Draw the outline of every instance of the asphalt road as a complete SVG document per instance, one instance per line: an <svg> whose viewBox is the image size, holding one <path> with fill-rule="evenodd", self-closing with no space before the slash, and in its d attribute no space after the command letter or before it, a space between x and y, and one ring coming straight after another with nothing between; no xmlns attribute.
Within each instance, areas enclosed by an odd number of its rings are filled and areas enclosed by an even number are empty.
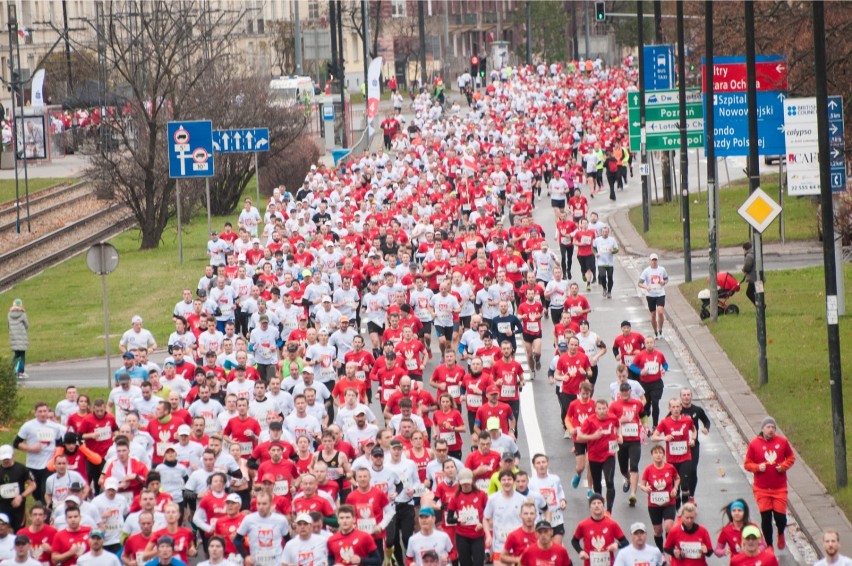
<svg viewBox="0 0 852 566"><path fill-rule="evenodd" d="M666 330L666 340L657 341L669 364L662 407L685 386L693 388L695 403L706 408L713 419L709 435L700 435L701 461L698 472L699 481L696 499L699 509L699 522L708 528L714 541L723 524L720 509L730 501L742 497L755 509L748 477L741 467L744 445L701 377L671 330ZM569 500L565 518L569 530L588 515L585 481L577 490L569 487L574 465L570 441L563 438L558 403L552 386L548 385L543 372L523 390L518 443L524 456L522 467L530 471L529 458L533 453L544 451L550 458L550 470L562 479ZM592 308L589 318L592 330L598 333L609 346L618 333L620 320L629 319L636 330L645 334L651 333L647 309L634 283L645 258L622 257L616 267L613 299L605 300L596 285L587 296ZM88 360L68 363L30 366L27 387L60 387L73 383L82 388L107 385L107 375L104 360ZM640 202L639 175L631 179L625 191L618 193L618 202L612 203L604 196L590 201L592 210L600 212L603 222L614 211ZM613 516L625 530L634 521L649 522L645 499L641 497L635 508L629 508L626 495L622 493L620 475L616 473L617 493ZM805 563L811 556L799 554L803 538L793 527L788 538L788 550L779 552L779 559L784 566ZM595 398L608 397L610 384L614 379L615 360L608 353L601 361ZM536 203L535 220L545 228L551 240L555 231L555 218L546 198ZM770 260L769 269L817 264L818 258L790 256ZM682 277L681 260L666 260L665 265L675 281ZM542 363L545 368L554 354L552 345L545 343L543 347ZM737 271L739 258L729 258L722 261L723 268ZM650 441L643 449L640 471L650 462ZM552 322L545 321L544 336L552 336ZM696 259L692 268L696 274L706 260ZM711 558L710 563L727 564L727 560ZM731 175L742 168L730 165ZM163 361L161 354L153 356L154 361ZM113 370L120 366L117 358L112 365ZM435 367L433 361L427 371Z"/></svg>

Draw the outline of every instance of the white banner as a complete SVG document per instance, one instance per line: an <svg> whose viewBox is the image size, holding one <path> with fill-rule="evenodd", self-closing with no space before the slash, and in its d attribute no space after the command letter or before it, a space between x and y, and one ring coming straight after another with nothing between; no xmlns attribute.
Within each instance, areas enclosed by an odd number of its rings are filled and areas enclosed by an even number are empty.
<svg viewBox="0 0 852 566"><path fill-rule="evenodd" d="M788 98L784 100L784 125L788 190L789 196L820 195L820 174L819 169L816 100L815 96L806 98Z"/></svg>
<svg viewBox="0 0 852 566"><path fill-rule="evenodd" d="M40 107L44 107L43 89L45 74L45 69L40 69L33 75L32 82L32 86L31 107L35 108Z"/></svg>
<svg viewBox="0 0 852 566"><path fill-rule="evenodd" d="M380 81L382 58L377 56L371 63L368 70L368 82L367 95L368 99L367 114L368 125L378 112L380 97Z"/></svg>

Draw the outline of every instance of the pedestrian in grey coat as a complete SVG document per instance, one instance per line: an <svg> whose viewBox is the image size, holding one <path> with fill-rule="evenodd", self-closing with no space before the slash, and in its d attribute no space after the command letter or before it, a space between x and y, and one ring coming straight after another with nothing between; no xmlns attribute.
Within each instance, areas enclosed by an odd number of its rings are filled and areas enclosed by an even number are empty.
<svg viewBox="0 0 852 566"><path fill-rule="evenodd" d="M17 374L18 379L25 379L28 377L25 371L25 358L28 347L28 335L29 321L21 299L17 298L10 309L7 318L9 333L10 346L13 353L13 366Z"/></svg>
<svg viewBox="0 0 852 566"><path fill-rule="evenodd" d="M744 253L744 263L742 268L743 276L743 281L747 282L746 296L754 305L755 301L755 283L757 278L755 268L755 258L751 242L745 242L742 246Z"/></svg>

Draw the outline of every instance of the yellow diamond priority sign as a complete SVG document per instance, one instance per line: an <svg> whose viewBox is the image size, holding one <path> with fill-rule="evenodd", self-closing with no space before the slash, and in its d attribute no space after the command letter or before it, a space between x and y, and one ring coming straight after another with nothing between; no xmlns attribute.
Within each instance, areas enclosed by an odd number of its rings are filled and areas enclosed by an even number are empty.
<svg viewBox="0 0 852 566"><path fill-rule="evenodd" d="M765 192L758 187L749 197L738 210L738 213L756 230L761 234L766 229L781 212L782 207L769 197Z"/></svg>

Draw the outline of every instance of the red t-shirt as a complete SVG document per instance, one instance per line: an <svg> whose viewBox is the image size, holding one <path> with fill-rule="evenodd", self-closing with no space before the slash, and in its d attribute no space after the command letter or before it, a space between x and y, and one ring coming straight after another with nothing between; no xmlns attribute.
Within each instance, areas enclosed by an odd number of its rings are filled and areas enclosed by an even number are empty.
<svg viewBox="0 0 852 566"><path fill-rule="evenodd" d="M157 541L162 535L167 535L173 538L175 555L189 565L188 552L192 543L195 541L195 537L190 529L183 527L178 527L175 533L171 532L166 528L153 532L152 538Z"/></svg>
<svg viewBox="0 0 852 566"><path fill-rule="evenodd" d="M317 494L309 498L304 496L301 496L294 499L293 504L293 513L297 514L303 512L309 513L315 511L320 512L324 517L328 517L334 514L334 509L328 500L321 495Z"/></svg>
<svg viewBox="0 0 852 566"><path fill-rule="evenodd" d="M355 507L356 513L356 528L371 535L383 519L383 510L389 503L389 499L384 491L374 486L364 493L357 489L350 492L346 499L346 503ZM385 535L384 530L379 535L373 536L377 540L382 540Z"/></svg>
<svg viewBox="0 0 852 566"><path fill-rule="evenodd" d="M113 415L109 413L105 413L103 417L99 419L93 413L89 413L83 419L77 432L80 434L96 433L96 438L85 440L85 446L103 457L105 457L113 442L113 433L118 430L117 424Z"/></svg>
<svg viewBox="0 0 852 566"><path fill-rule="evenodd" d="M459 411L455 409L451 409L448 413L438 410L433 415L433 420L434 424L437 429L437 438L442 439L447 441L449 450L462 450L462 441L461 434L453 429L465 425L464 421Z"/></svg>
<svg viewBox="0 0 852 566"><path fill-rule="evenodd" d="M162 423L155 418L150 420L146 429L148 433L154 440L155 445L152 460L152 466L155 466L163 462L164 458L165 450L169 445L177 443L177 431L178 427L184 424L180 419L172 418L166 423Z"/></svg>
<svg viewBox="0 0 852 566"><path fill-rule="evenodd" d="M255 446L251 454L251 458L260 463L266 462L270 459L269 448L271 441L267 441ZM277 442L283 446L283 460L289 460L291 456L295 453L295 449L292 444L280 438Z"/></svg>
<svg viewBox="0 0 852 566"><path fill-rule="evenodd" d="M79 554L70 556L70 557L61 562L63 566L77 565L78 556L90 550L89 539L89 534L92 529L89 527L81 526L78 530L72 533L66 529L60 530L54 535L51 547L52 553L66 553L76 544L82 545L83 549Z"/></svg>
<svg viewBox="0 0 852 566"><path fill-rule="evenodd" d="M738 554L732 557L730 561L730 566L778 566L779 563L771 548L768 548L758 553L758 555L751 557L744 554Z"/></svg>
<svg viewBox="0 0 852 566"><path fill-rule="evenodd" d="M240 512L237 516L232 518L227 516L219 518L216 523L214 530L214 534L221 536L225 539L225 556L237 553L232 537L234 537L239 527L246 515ZM247 545L248 539L243 542Z"/></svg>
<svg viewBox="0 0 852 566"><path fill-rule="evenodd" d="M674 439L666 442L666 461L670 463L675 464L691 460L691 448L689 442L696 437L697 433L694 422L691 418L683 416L678 420L675 420L670 416L663 419L658 425L656 431L665 436L671 435Z"/></svg>
<svg viewBox="0 0 852 566"><path fill-rule="evenodd" d="M521 526L508 535L504 543L503 555L515 557L520 557L531 546L536 545L537 539L535 530L527 533Z"/></svg>
<svg viewBox="0 0 852 566"><path fill-rule="evenodd" d="M400 342L394 349L398 359L406 372L410 375L422 376L423 372L423 355L426 351L425 347L419 339L416 338L407 342Z"/></svg>
<svg viewBox="0 0 852 566"><path fill-rule="evenodd" d="M577 257L592 256L594 252L592 244L597 235L594 230L578 230L574 233L573 242L577 250Z"/></svg>
<svg viewBox="0 0 852 566"><path fill-rule="evenodd" d="M729 550L732 558L741 552L742 531L736 528L736 526L732 523L728 523L723 527L718 536L716 547L727 547ZM759 526L751 522L750 525L760 528Z"/></svg>
<svg viewBox="0 0 852 566"><path fill-rule="evenodd" d="M484 512L488 497L486 491L474 490L469 493L464 493L459 490L450 500L446 510L455 512L458 523L456 526L456 533L467 538L480 538L484 537L484 529L475 527L483 522Z"/></svg>
<svg viewBox="0 0 852 566"><path fill-rule="evenodd" d="M570 402L566 415L572 426L577 432L581 429L583 424L589 416L595 414L595 400L590 398L588 401L584 402L580 397Z"/></svg>
<svg viewBox="0 0 852 566"><path fill-rule="evenodd" d="M589 303L585 296L579 294L575 296L570 295L566 297L563 306L564 312L567 312L571 314L571 322L579 327L579 324L581 320L587 319L589 312L581 313L590 308Z"/></svg>
<svg viewBox="0 0 852 566"><path fill-rule="evenodd" d="M641 417L644 406L640 400L636 399L629 399L625 401L619 398L610 405L609 412L612 417L619 423L619 428L624 442L640 441L639 430L641 426ZM628 418L624 421L621 420L623 416Z"/></svg>
<svg viewBox="0 0 852 566"><path fill-rule="evenodd" d="M587 373L591 368L588 358L579 348L577 354L573 356L567 353L561 355L557 361L556 372L562 375L567 375L568 379L562 381L561 393L577 396L579 393L581 383L587 380Z"/></svg>
<svg viewBox="0 0 852 566"><path fill-rule="evenodd" d="M553 543L549 549L542 549L537 543L532 545L521 555L520 562L520 566L571 566L572 562L566 549L559 544Z"/></svg>
<svg viewBox="0 0 852 566"><path fill-rule="evenodd" d="M339 531L331 536L328 540L327 545L329 554L332 559L334 564L339 564L346 566L353 564L348 558L356 556L362 558L366 557L373 553L377 548L374 540L371 535L355 529L346 534Z"/></svg>
<svg viewBox="0 0 852 566"><path fill-rule="evenodd" d="M708 551L712 550L712 542L709 533L705 527L698 524L693 532L687 532L683 527L683 523L677 523L671 530L665 540L664 548L668 553L676 548L680 548L681 558L679 559L671 555L671 566L697 566L706 564L705 554L701 550L701 545L704 545Z"/></svg>
<svg viewBox="0 0 852 566"><path fill-rule="evenodd" d="M634 356L633 364L641 370L646 370L649 372L645 375L640 375L640 383L650 383L662 380L663 365L667 363L665 357L660 350L655 350L651 352L646 350L642 350Z"/></svg>
<svg viewBox="0 0 852 566"><path fill-rule="evenodd" d="M457 406L461 407L461 386L465 377L465 370L456 363L451 368L445 364L441 364L434 369L431 380L440 384L444 384L447 386L445 390L436 392L439 394L444 393L450 394Z"/></svg>
<svg viewBox="0 0 852 566"><path fill-rule="evenodd" d="M298 471L295 464L290 459L282 459L279 463L275 463L270 460L264 461L258 468L256 477L262 480L268 473L275 477L275 483L273 489L273 495L290 498L290 489L294 480L298 475Z"/></svg>
<svg viewBox="0 0 852 566"><path fill-rule="evenodd" d="M787 489L786 469L793 465L795 458L793 451L787 439L776 434L772 439L767 441L762 435L752 440L747 450L745 458L745 468L754 473L754 487L761 489ZM766 463L766 468L764 472L759 472L758 467L761 463ZM782 467L783 472L777 471L776 466Z"/></svg>
<svg viewBox="0 0 852 566"><path fill-rule="evenodd" d="M125 541L123 551L123 555L136 557L138 553L143 552L151 541L157 541L153 536L145 537L141 532L130 536Z"/></svg>
<svg viewBox="0 0 852 566"><path fill-rule="evenodd" d="M466 374L463 381L466 392L464 400L467 411L475 413L486 403L485 396L485 392L489 386L493 384L490 376L485 372L475 377L470 374ZM479 393L473 392L471 387L476 387Z"/></svg>
<svg viewBox="0 0 852 566"><path fill-rule="evenodd" d="M42 562L50 562L49 555L42 557L42 552L41 548L42 544L46 543L51 546L57 531L54 527L48 524L44 524L43 528L37 532L32 532L30 525L19 530L16 534L26 536L30 539L33 558Z"/></svg>
<svg viewBox="0 0 852 566"><path fill-rule="evenodd" d="M671 463L664 462L662 467L658 468L652 464L646 467L642 474L641 481L643 485L647 481L652 491L648 495L648 507L664 507L677 504L671 496L671 492L674 488L675 482L679 476L677 471Z"/></svg>
<svg viewBox="0 0 852 566"><path fill-rule="evenodd" d="M573 537L582 541L583 550L588 554L599 552L609 554L610 564L614 559L613 553L606 551L607 547L617 542L624 537L624 533L618 523L607 516L598 521L590 517L578 523L574 533ZM588 559L584 561L584 566L591 566L591 560Z"/></svg>
<svg viewBox="0 0 852 566"><path fill-rule="evenodd" d="M486 455L477 449L469 454L464 463L465 467L474 472L479 467L483 465L488 466L489 469L485 472L474 476L476 484L485 481L484 485L478 485L479 489L483 489L487 490L488 484L492 475L498 470L501 460L501 454L491 449Z"/></svg>
<svg viewBox="0 0 852 566"><path fill-rule="evenodd" d="M345 391L348 389L355 389L358 393L358 398L362 403L366 403L367 399L366 395L367 385L366 381L362 381L358 379L351 380L344 375L335 385L332 391L332 396L338 400L341 405L345 402Z"/></svg>
<svg viewBox="0 0 852 566"><path fill-rule="evenodd" d="M587 457L590 462L602 463L617 453L618 449L618 425L614 418L608 417L604 419L599 419L596 414L592 414L584 422L580 430L582 434L587 435L593 434L600 430L604 432L603 436L595 440L587 441Z"/></svg>
<svg viewBox="0 0 852 566"><path fill-rule="evenodd" d="M230 418L223 431L223 435L228 436L241 445L242 454L246 457L250 455L261 433L261 428L259 423L254 417L248 417L243 420L238 416ZM250 430L253 434L247 434Z"/></svg>
<svg viewBox="0 0 852 566"><path fill-rule="evenodd" d="M498 401L497 405L492 405L487 403L476 410L475 420L479 425L480 429L485 430L489 417L496 417L499 419L502 432L505 434L509 434L509 419L513 417L513 412L509 405L503 402Z"/></svg>
<svg viewBox="0 0 852 566"><path fill-rule="evenodd" d="M643 350L644 346L644 336L636 332L632 332L626 337L622 334L616 337L613 343L613 347L617 349L619 353L619 361L629 367L637 353Z"/></svg>
<svg viewBox="0 0 852 566"><path fill-rule="evenodd" d="M506 362L501 359L494 362L492 369L492 378L495 384L500 387L500 393L499 397L500 401L514 401L519 399L521 382L523 378L523 369L519 362L513 359L508 362Z"/></svg>
<svg viewBox="0 0 852 566"><path fill-rule="evenodd" d="M542 334L542 327L543 305L535 300L532 304L526 301L519 305L517 311L517 315L521 322L524 333L540 337Z"/></svg>

